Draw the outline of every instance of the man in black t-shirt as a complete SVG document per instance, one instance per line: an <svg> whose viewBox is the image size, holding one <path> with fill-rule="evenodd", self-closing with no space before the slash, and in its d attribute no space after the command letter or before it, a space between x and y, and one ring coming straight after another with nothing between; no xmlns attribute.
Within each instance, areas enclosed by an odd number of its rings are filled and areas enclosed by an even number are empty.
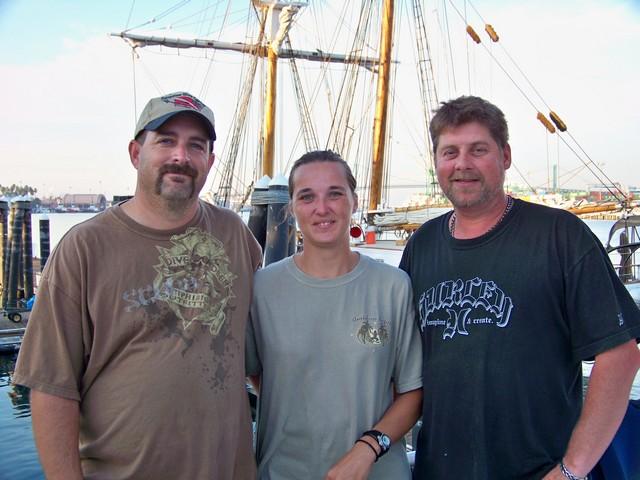
<svg viewBox="0 0 640 480"><path fill-rule="evenodd" d="M506 196L504 189L505 170L512 164L506 119L497 107L477 97L463 97L443 103L430 124L438 181L455 210L424 224L409 241L400 265L412 278L418 322L422 334L424 358L423 427L417 443L415 479L568 479L585 478L608 446L624 415L633 379L640 365L640 312L618 278L601 244L584 224L568 212L532 204ZM596 358L583 407L581 361Z"/></svg>

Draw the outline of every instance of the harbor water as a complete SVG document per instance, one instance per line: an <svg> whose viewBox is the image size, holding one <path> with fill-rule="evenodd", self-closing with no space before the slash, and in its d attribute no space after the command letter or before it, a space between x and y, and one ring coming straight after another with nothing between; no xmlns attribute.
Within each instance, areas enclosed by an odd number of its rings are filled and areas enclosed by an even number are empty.
<svg viewBox="0 0 640 480"><path fill-rule="evenodd" d="M0 430L2 434L0 438L0 480L8 479L27 480L44 478L38 459L33 439L27 389L11 385L11 374L15 366L16 354L0 354ZM50 221L50 231L51 251L71 227L92 217L96 213L66 213L62 214L47 214ZM595 234L602 242L606 242L608 233L613 221L592 221L586 222ZM33 214L32 218L33 232L33 255L39 255L39 237L38 224L42 214ZM379 258L388 263L398 265L401 251L390 251ZM640 375L637 375L631 394L631 398L640 398ZM591 365L583 364L586 375L590 372Z"/></svg>
<svg viewBox="0 0 640 480"><path fill-rule="evenodd" d="M13 370L15 363L16 354L0 354L0 430L2 434L0 438L0 479L4 480L15 479L20 480L44 478L37 456L32 433L28 389L18 386L11 385L11 379L10 375Z"/></svg>
<svg viewBox="0 0 640 480"><path fill-rule="evenodd" d="M0 354L0 430L2 434L0 438L0 480L11 479L21 480L44 479L44 475L40 466L32 434L29 401L29 390L23 387L11 385L11 375L14 369L17 354ZM50 218L50 237L51 251L71 227L92 217L96 213L54 213L52 214L32 214L32 242L34 255L39 256L40 251L39 238L39 220L44 217Z"/></svg>
<svg viewBox="0 0 640 480"><path fill-rule="evenodd" d="M96 213L50 213L46 214L32 214L31 218L32 222L32 246L34 255L40 256L40 233L39 229L40 219L47 218L50 220L50 248L52 252L57 244L69 229L75 225L85 221L96 215Z"/></svg>

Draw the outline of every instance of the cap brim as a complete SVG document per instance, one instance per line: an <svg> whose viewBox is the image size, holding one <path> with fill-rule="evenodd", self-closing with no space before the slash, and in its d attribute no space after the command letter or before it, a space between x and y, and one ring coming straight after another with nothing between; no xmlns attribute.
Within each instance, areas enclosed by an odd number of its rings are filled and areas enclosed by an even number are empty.
<svg viewBox="0 0 640 480"><path fill-rule="evenodd" d="M161 127L164 123L174 116L178 114L190 114L196 116L200 119L203 120L207 127L211 141L215 141L217 137L215 130L213 126L209 120L205 116L201 114L196 111L190 110L185 110L181 111L175 112L170 112L155 119L146 124L144 128L137 134L144 130L148 130L155 131Z"/></svg>

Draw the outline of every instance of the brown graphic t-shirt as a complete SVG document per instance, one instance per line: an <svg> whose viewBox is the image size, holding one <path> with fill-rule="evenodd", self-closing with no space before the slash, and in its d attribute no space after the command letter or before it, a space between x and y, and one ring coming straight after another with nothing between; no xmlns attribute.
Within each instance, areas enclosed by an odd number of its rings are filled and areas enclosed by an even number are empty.
<svg viewBox="0 0 640 480"><path fill-rule="evenodd" d="M177 479L181 478L250 479L255 478L248 399L245 391L243 346L253 275L261 260L260 247L236 214L202 202L198 215L188 226L175 231L158 231L136 224L117 206L70 230L58 245L45 270L17 363L14 382L40 391L80 401L80 454L85 478L105 479L132 478Z"/></svg>

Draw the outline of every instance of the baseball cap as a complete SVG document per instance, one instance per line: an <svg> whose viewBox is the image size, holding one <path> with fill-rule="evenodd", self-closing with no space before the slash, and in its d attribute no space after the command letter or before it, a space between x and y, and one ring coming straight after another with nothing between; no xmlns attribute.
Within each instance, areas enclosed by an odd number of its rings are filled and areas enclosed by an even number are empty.
<svg viewBox="0 0 640 480"><path fill-rule="evenodd" d="M194 96L186 92L175 92L161 97L153 98L148 102L141 114L136 125L134 136L135 139L143 130L149 130L154 131L161 127L165 122L178 113L189 112L195 114L204 120L209 132L209 137L212 142L216 140L214 116L212 110Z"/></svg>

